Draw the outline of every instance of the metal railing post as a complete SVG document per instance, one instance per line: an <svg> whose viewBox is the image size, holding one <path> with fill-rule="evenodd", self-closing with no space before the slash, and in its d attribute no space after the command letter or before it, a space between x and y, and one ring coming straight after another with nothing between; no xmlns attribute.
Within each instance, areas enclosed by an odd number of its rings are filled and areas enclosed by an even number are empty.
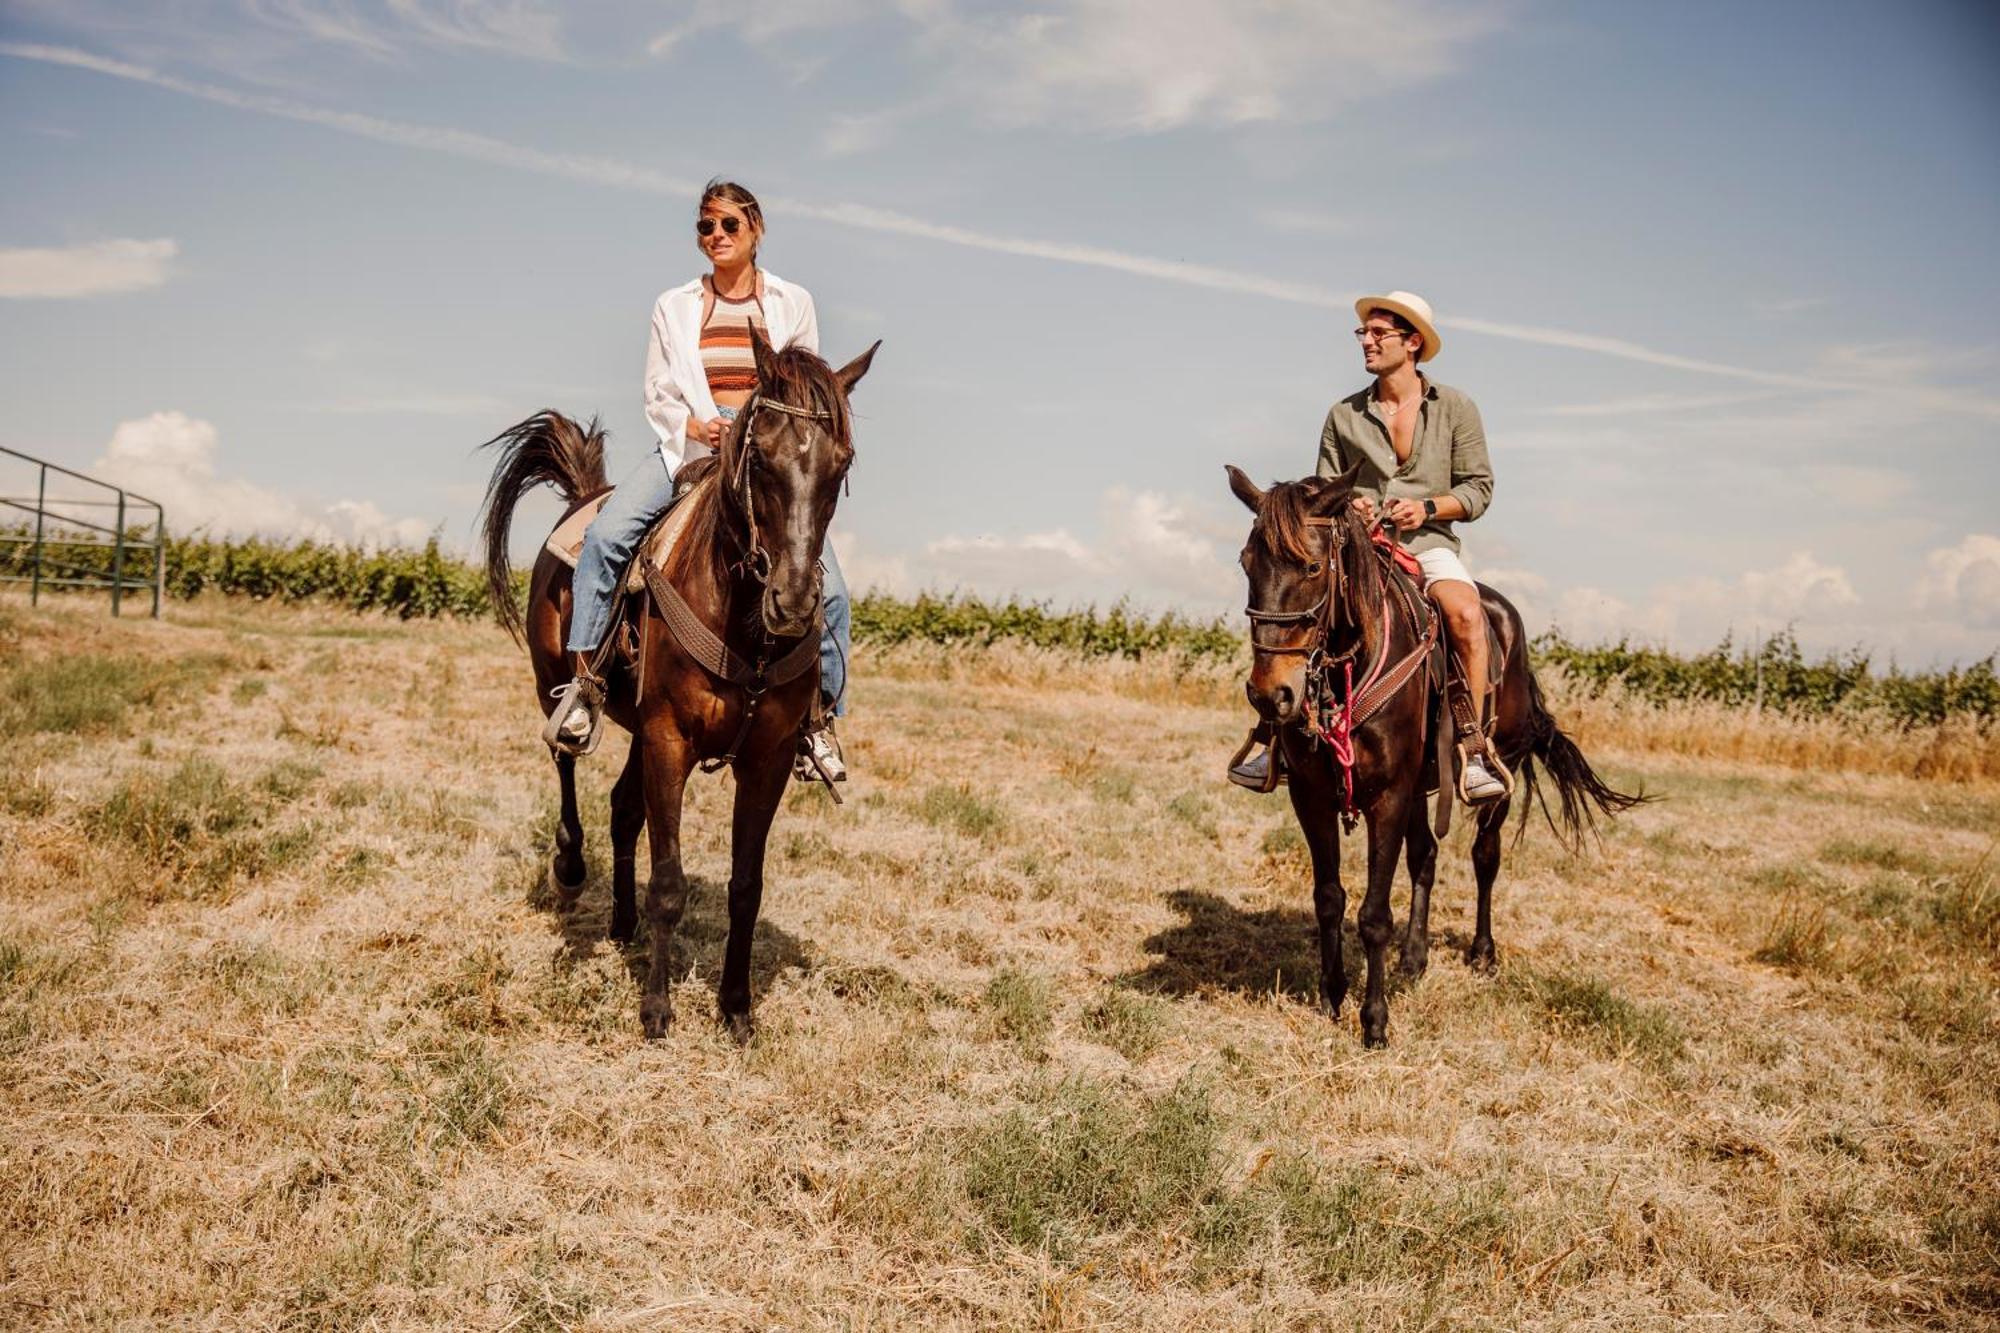
<svg viewBox="0 0 2000 1333"><path fill-rule="evenodd" d="M41 579L44 537L44 522L46 510L46 491L47 465L43 464L39 467L35 538L32 565L31 606L38 605Z"/></svg>
<svg viewBox="0 0 2000 1333"><path fill-rule="evenodd" d="M164 509L156 506L155 553L155 572L153 588L152 618L159 619L164 590Z"/></svg>
<svg viewBox="0 0 2000 1333"><path fill-rule="evenodd" d="M123 589L123 571L126 535L126 503L125 494L122 489L118 492L116 528L114 547L111 597L111 611L114 617L119 616Z"/></svg>

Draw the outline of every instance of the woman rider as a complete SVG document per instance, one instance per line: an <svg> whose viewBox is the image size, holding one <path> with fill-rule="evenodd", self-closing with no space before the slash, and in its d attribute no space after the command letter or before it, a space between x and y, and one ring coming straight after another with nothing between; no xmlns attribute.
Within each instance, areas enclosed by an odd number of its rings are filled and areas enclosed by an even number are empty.
<svg viewBox="0 0 2000 1333"><path fill-rule="evenodd" d="M706 186L699 203L695 234L712 272L660 295L653 312L644 379L645 413L659 436L660 446L618 485L586 532L574 577L572 618L567 650L576 655L576 679L562 688L544 737L553 748L583 754L593 748L601 714L601 692L577 688L608 627L618 583L645 532L676 497L673 476L685 462L719 448L725 430L758 387L749 331L754 324L774 348L791 344L818 352L815 304L806 289L759 268L756 255L764 230L761 208L749 191L734 183L715 179ZM829 716L844 716L850 621L846 586L830 541L821 554L824 607L820 691ZM830 721L807 738L813 754L831 778L845 780L844 761ZM812 776L802 759L800 777Z"/></svg>

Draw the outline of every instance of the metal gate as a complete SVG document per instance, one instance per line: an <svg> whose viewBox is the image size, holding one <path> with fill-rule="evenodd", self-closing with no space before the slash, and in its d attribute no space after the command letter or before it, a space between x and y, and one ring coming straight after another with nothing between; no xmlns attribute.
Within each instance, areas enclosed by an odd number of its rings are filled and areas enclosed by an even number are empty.
<svg viewBox="0 0 2000 1333"><path fill-rule="evenodd" d="M164 585L164 513L161 504L106 482L0 446L0 454L36 469L33 495L0 495L0 505L13 521L0 524L0 543L10 550L0 557L0 583L28 583L35 603L43 587L109 590L113 615L118 615L127 592L151 592L151 615L159 617ZM150 541L137 535L151 529Z"/></svg>

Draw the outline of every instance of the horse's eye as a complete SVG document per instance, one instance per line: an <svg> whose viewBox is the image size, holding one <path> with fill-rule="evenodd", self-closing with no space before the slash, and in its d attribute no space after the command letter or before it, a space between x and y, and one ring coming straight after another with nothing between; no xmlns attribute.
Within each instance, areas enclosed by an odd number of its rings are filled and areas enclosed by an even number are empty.
<svg viewBox="0 0 2000 1333"><path fill-rule="evenodd" d="M1309 577L1317 577L1322 571L1322 564L1316 561L1309 563L1306 571Z"/></svg>

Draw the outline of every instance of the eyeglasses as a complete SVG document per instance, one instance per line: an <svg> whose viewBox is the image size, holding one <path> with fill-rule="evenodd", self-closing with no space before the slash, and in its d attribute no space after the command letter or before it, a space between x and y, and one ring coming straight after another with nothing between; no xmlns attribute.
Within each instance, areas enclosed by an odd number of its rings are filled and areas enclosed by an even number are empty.
<svg viewBox="0 0 2000 1333"><path fill-rule="evenodd" d="M1383 339L1411 336L1394 327L1384 328L1362 327L1352 331L1358 342L1365 344L1371 342L1379 343Z"/></svg>
<svg viewBox="0 0 2000 1333"><path fill-rule="evenodd" d="M738 217L726 216L721 218L703 217L696 224L696 232L703 237L711 236L719 225L726 234L733 236L741 230L742 222Z"/></svg>

